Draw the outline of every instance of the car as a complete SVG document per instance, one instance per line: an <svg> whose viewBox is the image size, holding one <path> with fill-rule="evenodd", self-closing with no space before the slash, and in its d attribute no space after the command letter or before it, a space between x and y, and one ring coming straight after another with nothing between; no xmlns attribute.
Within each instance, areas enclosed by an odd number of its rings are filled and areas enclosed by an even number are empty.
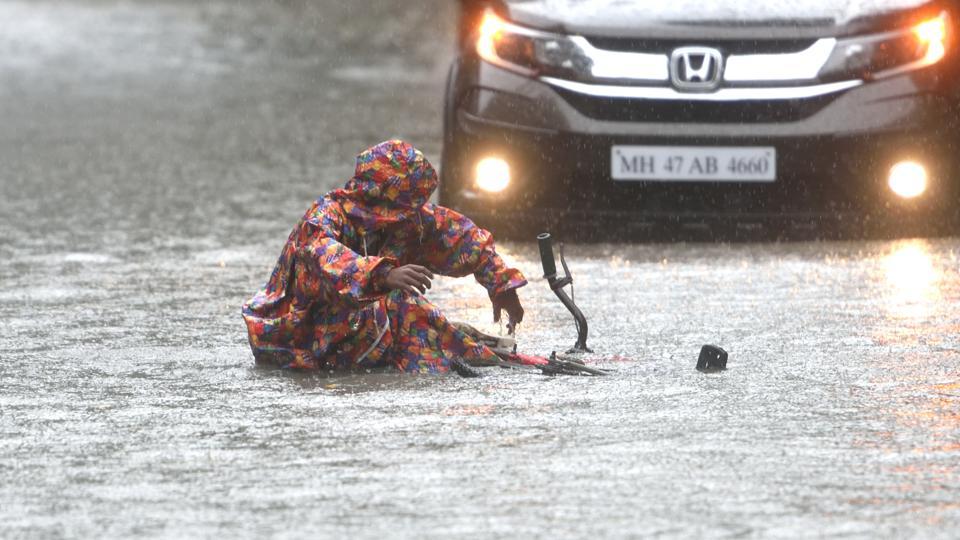
<svg viewBox="0 0 960 540"><path fill-rule="evenodd" d="M632 231L729 230L837 231L882 229L904 234L910 227L953 228L960 181L960 64L956 50L957 8L952 2L919 0L813 0L805 2L676 1L665 3L559 0L501 0L472 5L446 84L439 203L466 212L491 230L528 231L532 221L548 227L591 228L613 235Z"/></svg>

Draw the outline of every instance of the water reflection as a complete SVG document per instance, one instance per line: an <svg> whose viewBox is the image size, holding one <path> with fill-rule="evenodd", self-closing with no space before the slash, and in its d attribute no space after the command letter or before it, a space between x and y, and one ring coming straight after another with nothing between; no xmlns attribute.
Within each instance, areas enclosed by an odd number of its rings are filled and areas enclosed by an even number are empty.
<svg viewBox="0 0 960 540"><path fill-rule="evenodd" d="M908 240L894 244L893 250L882 258L882 266L885 277L885 304L888 315L895 319L910 319L930 317L943 297L939 285L943 274L934 264L928 243L922 240Z"/></svg>
<svg viewBox="0 0 960 540"><path fill-rule="evenodd" d="M958 507L947 486L956 481L960 472L956 466L956 455L960 447L957 436L960 432L959 383L956 379L956 354L943 344L944 313L949 313L952 268L927 240L907 240L892 244L891 249L877 260L878 301L884 308L885 323L875 329L876 343L891 347L873 382L886 393L890 401L877 409L883 419L880 430L857 442L857 446L881 449L886 469L893 475L882 496L851 502L857 506L872 507L896 505L916 519L935 526L949 520Z"/></svg>

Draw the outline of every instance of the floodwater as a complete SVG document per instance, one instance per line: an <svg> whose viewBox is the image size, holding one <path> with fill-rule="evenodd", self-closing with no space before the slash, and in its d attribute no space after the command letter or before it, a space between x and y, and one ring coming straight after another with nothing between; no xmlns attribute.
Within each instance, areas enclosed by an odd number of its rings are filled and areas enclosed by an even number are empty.
<svg viewBox="0 0 960 540"><path fill-rule="evenodd" d="M491 368L482 379L377 375L328 378L254 369L238 307L266 278L289 228L311 200L348 177L355 153L389 136L405 137L439 161L442 87L454 33L455 3L436 0L400 10L391 2L159 2L90 1L5 1L0 13L0 538L123 537L702 537L955 537L960 526L960 239L775 244L567 245L579 303L588 317L597 364L616 371L606 378L550 377ZM502 242L500 251L532 278L521 294L529 317L520 330L521 349L534 354L566 349L575 340L573 321L539 278L534 242ZM429 295L454 318L490 325L486 295L472 280L440 280ZM703 343L718 344L730 352L729 370L705 375L693 369Z"/></svg>

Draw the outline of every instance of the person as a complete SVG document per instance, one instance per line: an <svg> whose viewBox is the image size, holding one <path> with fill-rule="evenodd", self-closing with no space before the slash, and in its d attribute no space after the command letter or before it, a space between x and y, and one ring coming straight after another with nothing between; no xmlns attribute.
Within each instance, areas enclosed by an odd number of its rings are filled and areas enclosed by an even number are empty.
<svg viewBox="0 0 960 540"><path fill-rule="evenodd" d="M468 366L496 361L495 353L454 325L424 296L436 274L458 277L473 275L486 290L492 303L495 323L506 310L510 326L522 321L524 312L516 290L527 283L520 270L508 267L496 252L492 235L458 212L427 201L438 184L437 173L421 152L402 140L390 140L367 149L356 158L355 175L342 187L317 199L292 230L266 285L241 307L256 364L307 370L350 370L394 367L404 372L443 373L452 370L466 376L477 374Z"/></svg>

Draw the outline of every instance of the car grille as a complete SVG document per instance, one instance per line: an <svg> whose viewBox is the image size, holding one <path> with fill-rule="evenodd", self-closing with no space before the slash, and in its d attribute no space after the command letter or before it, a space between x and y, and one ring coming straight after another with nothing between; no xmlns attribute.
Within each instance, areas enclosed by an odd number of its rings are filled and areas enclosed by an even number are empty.
<svg viewBox="0 0 960 540"><path fill-rule="evenodd" d="M798 121L813 115L837 96L824 96L806 99L769 101L718 102L706 101L685 101L598 97L586 95L559 88L554 89L579 112L592 119L607 121L680 123L754 123Z"/></svg>
<svg viewBox="0 0 960 540"><path fill-rule="evenodd" d="M712 40L704 42L697 41L694 45L716 48L726 55L774 54L783 54L799 52L808 48L815 43L816 39L794 39L772 40L730 40L720 41ZM668 54L675 49L693 44L690 40L664 40L604 37L587 37L587 41L593 46L599 49L622 52L630 52L656 54Z"/></svg>

